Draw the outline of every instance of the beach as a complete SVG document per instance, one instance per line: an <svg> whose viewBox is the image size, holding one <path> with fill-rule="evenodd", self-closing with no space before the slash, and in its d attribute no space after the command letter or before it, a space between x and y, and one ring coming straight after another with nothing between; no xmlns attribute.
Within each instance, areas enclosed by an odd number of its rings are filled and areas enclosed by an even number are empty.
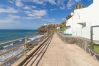
<svg viewBox="0 0 99 66"><path fill-rule="evenodd" d="M41 37L42 39L43 35L35 34L38 32L34 32L34 35L33 32L32 30L30 33L26 35L25 33L24 37L19 38L15 39L13 35L13 40L8 40L10 41L2 40L5 41L5 42L0 43L0 63L4 62L5 61L10 58L14 57L15 55L16 59L20 58L23 54L24 53L28 51L26 47L25 48L25 44L35 44L33 45L37 44L40 40ZM28 36L28 37L25 36L29 35ZM20 30L20 32L21 32L21 31ZM27 32L27 31L26 30L26 32ZM10 32L9 31L9 33L10 33ZM13 34L13 33L12 32L12 34ZM31 43L31 42L32 42L33 43ZM16 58L16 56L17 56L17 57Z"/></svg>

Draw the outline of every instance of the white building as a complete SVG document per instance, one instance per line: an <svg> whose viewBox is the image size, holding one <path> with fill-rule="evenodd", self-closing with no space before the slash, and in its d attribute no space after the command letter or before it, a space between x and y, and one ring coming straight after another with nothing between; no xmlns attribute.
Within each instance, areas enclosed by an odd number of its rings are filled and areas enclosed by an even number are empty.
<svg viewBox="0 0 99 66"><path fill-rule="evenodd" d="M71 28L66 30L65 33L70 33L74 36L78 36L88 38L90 39L90 26L94 26L99 25L99 0L93 0L93 3L88 7L80 9L76 9L73 14L73 16L68 20L66 25L69 26L71 26ZM94 31L93 39L95 40L99 40L99 27L94 28L94 29L93 33ZM79 24L77 23L86 23L86 27L82 28L83 27Z"/></svg>

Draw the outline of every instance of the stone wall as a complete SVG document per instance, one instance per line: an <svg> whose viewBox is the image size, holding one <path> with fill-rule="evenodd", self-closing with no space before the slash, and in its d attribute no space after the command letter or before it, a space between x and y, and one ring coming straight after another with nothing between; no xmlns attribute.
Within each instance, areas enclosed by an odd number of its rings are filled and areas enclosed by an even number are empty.
<svg viewBox="0 0 99 66"><path fill-rule="evenodd" d="M75 44L82 48L83 49L88 53L92 55L94 57L99 60L99 54L96 53L92 50L90 42L91 42L89 39L80 37L68 36L61 33L58 33L59 37L65 42L71 44Z"/></svg>

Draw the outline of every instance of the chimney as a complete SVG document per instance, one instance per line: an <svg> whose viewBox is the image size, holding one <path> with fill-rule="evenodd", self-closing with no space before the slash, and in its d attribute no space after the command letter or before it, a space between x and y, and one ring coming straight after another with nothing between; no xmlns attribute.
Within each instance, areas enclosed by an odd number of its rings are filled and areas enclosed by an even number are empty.
<svg viewBox="0 0 99 66"><path fill-rule="evenodd" d="M79 3L77 3L76 8L76 9L80 9L84 7Z"/></svg>

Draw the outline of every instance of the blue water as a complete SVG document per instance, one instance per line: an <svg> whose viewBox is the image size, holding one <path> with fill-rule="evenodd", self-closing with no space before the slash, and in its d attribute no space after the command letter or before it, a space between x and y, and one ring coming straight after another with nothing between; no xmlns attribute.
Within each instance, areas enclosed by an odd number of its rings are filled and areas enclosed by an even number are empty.
<svg viewBox="0 0 99 66"><path fill-rule="evenodd" d="M38 35L38 34L37 30L0 30L0 43L3 42L4 42L16 39L25 37L30 36L34 36Z"/></svg>

